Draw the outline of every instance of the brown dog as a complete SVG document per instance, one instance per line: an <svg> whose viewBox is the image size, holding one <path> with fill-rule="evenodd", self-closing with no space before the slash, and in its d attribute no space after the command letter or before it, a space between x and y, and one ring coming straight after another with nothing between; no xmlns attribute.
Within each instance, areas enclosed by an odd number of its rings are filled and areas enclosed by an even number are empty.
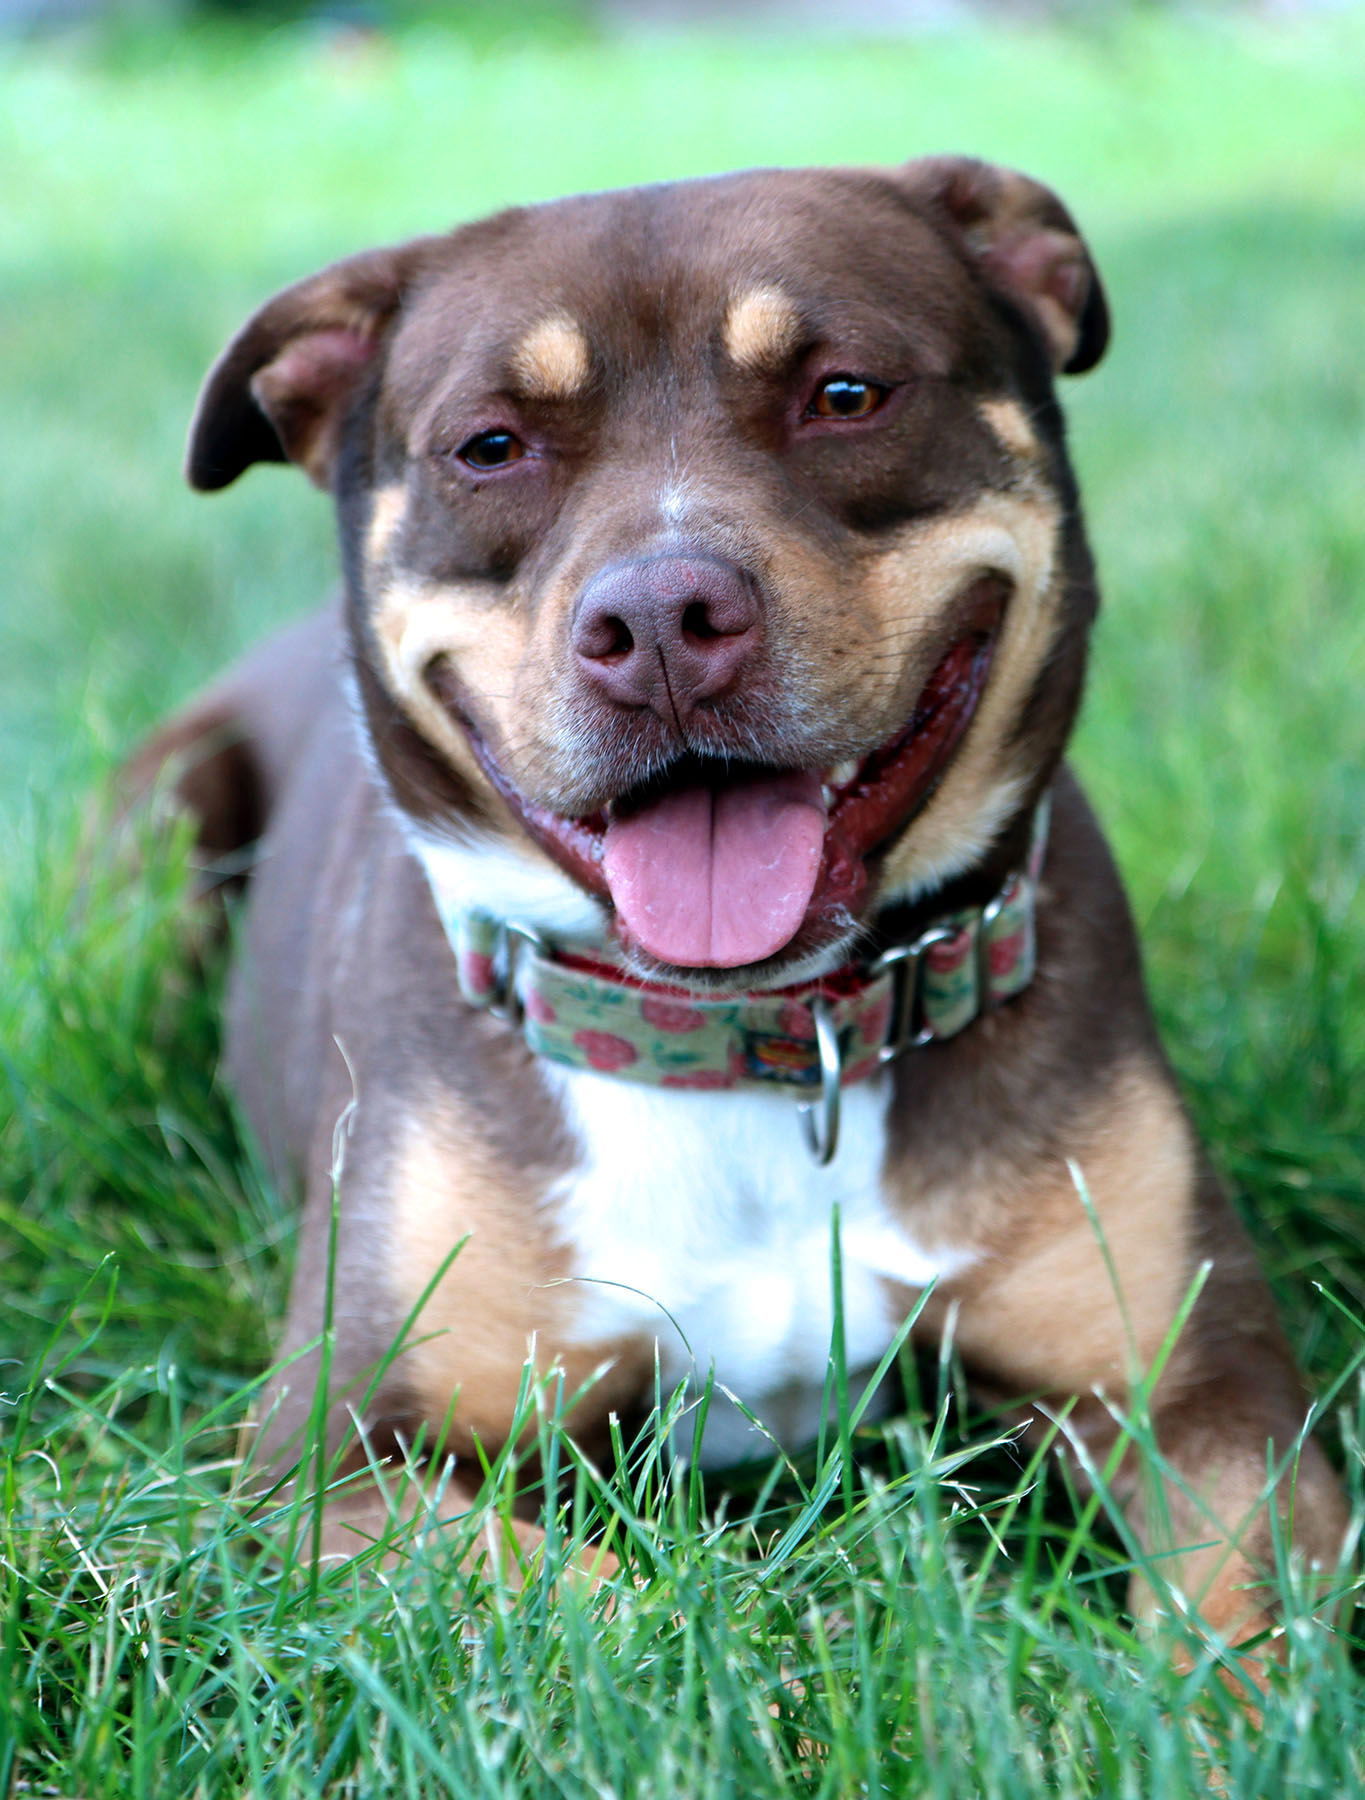
<svg viewBox="0 0 1365 1800"><path fill-rule="evenodd" d="M1289 1460L1306 1403L1253 1259L1197 1144L1152 1031L1130 916L1102 837L1061 757L1078 703L1097 592L1052 381L1098 361L1109 329L1100 283L1069 214L1043 186L969 160L931 159L888 171L767 172L567 200L344 261L268 302L211 373L192 433L190 481L215 490L258 461L294 460L337 500L346 606L293 629L229 675L143 752L143 773L174 757L207 862L261 839L230 1007L229 1074L276 1168L306 1186L302 1247L283 1353L295 1356L322 1330L335 1145L342 1142L330 1434L356 1466L418 1436L456 1457L456 1479L506 1440L528 1351L576 1387L605 1363L572 1418L588 1452L655 1384L707 1372L795 1444L819 1427L831 1328L831 1214L839 1206L847 1360L868 1370L931 1282L916 1334L946 1328L986 1389L1046 1414L1075 1400L1066 1430L1102 1462L1138 1375L1159 1358L1204 1262L1213 1265L1151 1400L1169 1482L1162 1502L1128 1476L1134 1520L1210 1627L1236 1637L1265 1627L1258 1585L1271 1554L1266 1455ZM1315 1565L1334 1564L1346 1525L1337 1483L1311 1440L1297 1463L1292 1542ZM316 1355L302 1354L269 1393L264 1453L286 1469L312 1407ZM358 1550L385 1516L374 1490L331 1508L328 1547ZM764 1447L718 1391L703 1450L720 1463ZM412 1314L408 1346L370 1380Z"/></svg>

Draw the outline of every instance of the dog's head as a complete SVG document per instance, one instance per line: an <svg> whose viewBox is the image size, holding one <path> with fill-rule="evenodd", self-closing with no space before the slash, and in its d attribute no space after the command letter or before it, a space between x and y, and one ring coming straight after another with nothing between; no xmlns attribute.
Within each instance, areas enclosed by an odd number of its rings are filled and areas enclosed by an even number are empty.
<svg viewBox="0 0 1365 1800"><path fill-rule="evenodd" d="M1052 387L1055 372L1087 370L1104 351L1108 322L1100 284L1071 218L1051 192L1021 175L946 157L887 171L764 172L566 200L347 260L275 297L248 323L211 372L193 429L188 473L198 488L221 488L256 460L294 460L338 500L358 685L375 759L434 874L529 922L571 931L608 918L643 971L754 986L834 961L873 911L969 871L1027 811L1052 772L1076 706L1095 591Z"/></svg>

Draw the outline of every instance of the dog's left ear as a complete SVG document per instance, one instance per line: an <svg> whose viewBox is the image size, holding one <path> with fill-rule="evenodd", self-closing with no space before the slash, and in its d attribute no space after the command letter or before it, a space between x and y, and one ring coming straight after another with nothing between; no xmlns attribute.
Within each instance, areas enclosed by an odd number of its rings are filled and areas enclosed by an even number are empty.
<svg viewBox="0 0 1365 1800"><path fill-rule="evenodd" d="M190 432L185 474L193 487L206 492L227 486L256 461L290 461L300 466L320 488L330 489L344 416L401 307L406 292L442 240L427 238L351 257L277 294L248 321L214 364L202 390Z"/></svg>
<svg viewBox="0 0 1365 1800"><path fill-rule="evenodd" d="M916 200L926 204L976 261L989 283L1020 304L1042 333L1057 371L1072 374L1088 371L1101 359L1109 339L1109 313L1099 275L1071 215L1050 188L1016 171L969 158L944 156L920 159L905 165L900 173Z"/></svg>

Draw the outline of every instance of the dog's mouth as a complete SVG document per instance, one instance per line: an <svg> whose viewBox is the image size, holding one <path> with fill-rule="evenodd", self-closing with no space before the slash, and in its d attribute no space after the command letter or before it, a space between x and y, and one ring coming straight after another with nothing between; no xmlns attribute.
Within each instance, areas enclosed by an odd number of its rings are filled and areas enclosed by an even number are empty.
<svg viewBox="0 0 1365 1800"><path fill-rule="evenodd" d="M859 760L827 768L784 768L713 757L683 757L589 816L565 819L517 792L475 731L470 741L485 773L540 845L582 885L611 901L623 946L666 970L738 969L814 950L848 933L869 886L870 866L924 806L954 755L979 705L991 665L1004 604L986 607L935 664L906 726Z"/></svg>

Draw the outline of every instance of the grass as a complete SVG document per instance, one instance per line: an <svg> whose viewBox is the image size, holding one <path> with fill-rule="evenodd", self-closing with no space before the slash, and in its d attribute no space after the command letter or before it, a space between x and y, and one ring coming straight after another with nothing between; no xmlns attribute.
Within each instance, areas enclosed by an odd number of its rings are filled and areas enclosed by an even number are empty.
<svg viewBox="0 0 1365 1800"><path fill-rule="evenodd" d="M332 564L326 510L299 479L263 471L211 505L181 492L176 465L197 377L228 332L266 292L335 255L518 198L759 161L887 159L952 146L1002 158L1054 180L1084 219L1116 302L1115 351L1069 398L1108 604L1077 756L1128 874L1167 1040L1201 1126L1247 1211L1358 1506L1362 1498L1360 1356L1365 1347L1365 923L1357 898L1365 865L1364 363L1357 352L1365 205L1365 34L1348 19L1300 29L1147 21L1088 32L950 33L912 45L512 42L471 48L428 28L363 49L306 30L0 50L0 163L9 173L0 230L0 594L0 827L10 845L0 920L0 1795L1082 1795L1344 1793L1361 1788L1365 1713L1351 1636L1313 1631L1284 1571L1290 1676L1267 1697L1263 1730L1230 1700L1207 1653L1178 1676L1122 1610L1130 1547L1110 1505L1072 1497L989 1420L961 1420L953 1368L920 1370L923 1402L889 1430L846 1424L820 1452L724 1496L661 1455L662 1425L603 1483L554 1429L555 1394L526 1392L545 1450L568 1472L547 1555L519 1592L461 1572L426 1544L384 1578L307 1577L261 1552L234 1496L230 1457L282 1301L292 1213L255 1169L216 1086L213 993L184 968L175 859L156 858L136 886L76 856L83 794L157 715L267 625L312 603ZM589 1530L604 1530L632 1573L596 1594L562 1575ZM490 1472L495 1520L516 1472Z"/></svg>

